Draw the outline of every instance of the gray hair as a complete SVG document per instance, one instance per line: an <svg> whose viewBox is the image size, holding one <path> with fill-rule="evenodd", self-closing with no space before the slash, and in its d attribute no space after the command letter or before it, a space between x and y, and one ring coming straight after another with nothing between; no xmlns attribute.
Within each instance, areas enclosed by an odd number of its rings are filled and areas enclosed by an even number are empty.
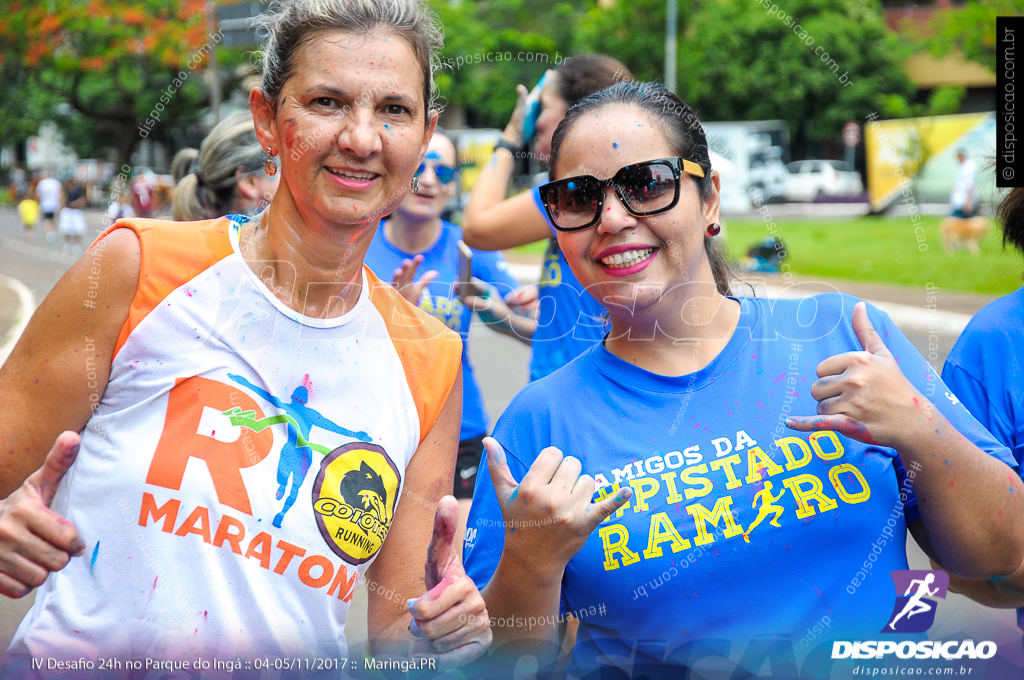
<svg viewBox="0 0 1024 680"><path fill-rule="evenodd" d="M225 119L215 126L201 144L199 150L187 148L180 151L175 157L172 167L176 182L173 198L173 217L180 222L215 218L233 212L238 180L237 171L241 170L243 174L262 170L267 156L257 140L252 114L245 112Z"/></svg>
<svg viewBox="0 0 1024 680"><path fill-rule="evenodd" d="M421 66L424 80L424 102L428 111L436 110L437 88L432 75L439 62L438 54L443 44L443 35L436 14L421 0L278 0L261 19L259 33L263 39L261 47L262 89L276 109L283 86L292 73L297 52L320 33L335 30L364 35L380 29L392 31L408 42Z"/></svg>

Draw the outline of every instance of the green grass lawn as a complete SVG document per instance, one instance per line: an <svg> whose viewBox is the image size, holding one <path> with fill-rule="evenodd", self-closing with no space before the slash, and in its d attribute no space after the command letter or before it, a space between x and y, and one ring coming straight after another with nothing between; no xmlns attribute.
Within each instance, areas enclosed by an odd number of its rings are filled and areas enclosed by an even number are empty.
<svg viewBox="0 0 1024 680"><path fill-rule="evenodd" d="M782 218L775 221L778 234L786 246L787 260L796 274L920 287L931 281L944 290L956 290L1002 295L1021 288L1024 258L1014 249L1003 249L998 224L994 222L982 244L979 256L964 252L946 253L937 229L942 218L937 216L924 216L921 222L913 223L909 217L891 218L884 217L838 218L832 219ZM744 255L750 247L770 234L762 220L728 218L724 231L730 258L736 259ZM514 249L525 254L544 254L545 242ZM914 228L923 225L927 250L920 251Z"/></svg>

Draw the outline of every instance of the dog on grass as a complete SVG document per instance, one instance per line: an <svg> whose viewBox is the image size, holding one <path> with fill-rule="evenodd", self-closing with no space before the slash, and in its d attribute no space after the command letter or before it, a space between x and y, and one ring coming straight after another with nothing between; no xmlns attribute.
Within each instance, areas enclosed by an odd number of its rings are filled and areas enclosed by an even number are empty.
<svg viewBox="0 0 1024 680"><path fill-rule="evenodd" d="M947 252L952 252L960 248L964 248L970 252L975 254L979 252L979 245L990 229L990 222L988 218L980 216L976 216L969 218L962 218L951 216L944 218L940 226L940 233Z"/></svg>

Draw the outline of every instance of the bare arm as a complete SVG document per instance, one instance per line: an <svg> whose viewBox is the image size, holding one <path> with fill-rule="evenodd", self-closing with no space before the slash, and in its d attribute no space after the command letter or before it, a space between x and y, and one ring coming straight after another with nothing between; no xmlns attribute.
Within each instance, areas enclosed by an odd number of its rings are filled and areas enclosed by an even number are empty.
<svg viewBox="0 0 1024 680"><path fill-rule="evenodd" d="M551 232L545 219L537 210L530 192L523 192L511 198L506 198L515 167L515 160L511 152L503 148L498 148L482 170L475 184L463 217L463 240L472 248L492 251L523 245L551 237ZM528 91L520 84L517 89L519 97L518 104L501 138L516 146L522 145L522 128Z"/></svg>
<svg viewBox="0 0 1024 680"><path fill-rule="evenodd" d="M0 420L0 439L5 445L0 451L0 498L12 494L31 473L39 468L58 435L64 431L79 431L84 427L107 384L116 340L125 322L138 285L140 258L138 237L129 229L118 229L105 238L104 254L96 267L91 250L74 264L41 303L10 356L0 369L0 403L4 404L5 417ZM93 302L95 308L87 308L85 301Z"/></svg>
<svg viewBox="0 0 1024 680"><path fill-rule="evenodd" d="M34 315L7 362L0 369L0 399L5 405L5 418L0 421L0 437L7 445L0 452L0 496L0 594L20 598L44 582L49 573L61 569L85 548L73 524L49 509L59 484L77 456L80 441L78 433L84 427L106 388L115 344L137 289L140 264L139 242L133 231L121 228L107 236L102 260L94 265L95 256L88 253L65 274Z"/></svg>
<svg viewBox="0 0 1024 680"><path fill-rule="evenodd" d="M409 463L403 496L379 555L366 573L373 587L368 589L368 632L373 653L402 655L435 653L440 667L458 667L484 654L491 640L487 614L482 596L465 573L452 543L459 509L454 498L447 495L452 488L461 421L462 369L441 414Z"/></svg>

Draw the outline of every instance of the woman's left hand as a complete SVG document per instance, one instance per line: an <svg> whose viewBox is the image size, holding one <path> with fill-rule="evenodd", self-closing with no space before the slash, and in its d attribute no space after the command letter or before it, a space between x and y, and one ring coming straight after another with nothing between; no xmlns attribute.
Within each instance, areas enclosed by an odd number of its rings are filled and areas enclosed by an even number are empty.
<svg viewBox="0 0 1024 680"><path fill-rule="evenodd" d="M425 638L429 643L439 670L463 666L484 654L492 640L489 618L483 598L473 581L467 576L453 542L459 514L458 503L452 496L445 496L440 501L435 512L434 528L425 566L425 580L428 591L420 597L409 601L407 605L413 619L410 630L417 637Z"/></svg>
<svg viewBox="0 0 1024 680"><path fill-rule="evenodd" d="M819 379L811 386L811 394L818 402L816 417L791 417L785 422L789 428L800 431L832 430L863 443L898 448L914 431L907 425L914 422L923 410L935 412L935 408L905 377L895 359L869 321L865 302L858 302L853 310L852 325L863 350L840 354L822 361L817 368Z"/></svg>
<svg viewBox="0 0 1024 680"><path fill-rule="evenodd" d="M413 258L403 260L402 266L394 271L391 283L401 294L404 298L412 304L418 306L420 298L427 285L440 274L435 270L427 271L418 281L414 279L417 268L424 260L424 255L418 254Z"/></svg>

